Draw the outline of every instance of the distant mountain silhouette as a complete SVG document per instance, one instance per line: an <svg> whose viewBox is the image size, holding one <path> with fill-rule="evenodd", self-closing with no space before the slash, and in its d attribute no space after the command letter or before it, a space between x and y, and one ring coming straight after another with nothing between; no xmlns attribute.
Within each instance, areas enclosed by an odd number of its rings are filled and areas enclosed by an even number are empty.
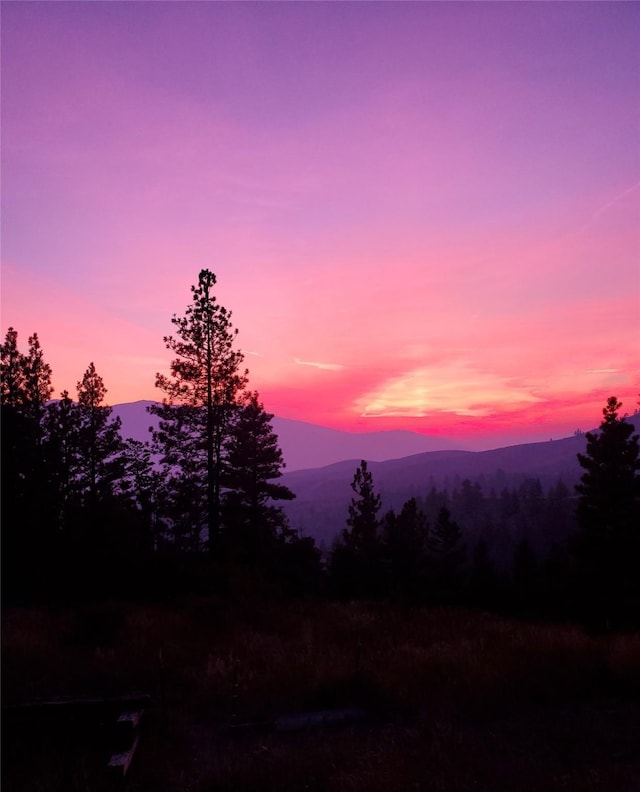
<svg viewBox="0 0 640 792"><path fill-rule="evenodd" d="M156 428L158 424L158 418L152 415L147 412L147 407L158 402L148 400L135 401L136 402L113 405L111 408L113 417L120 417L122 424L121 432L123 437L142 441L151 440L150 427Z"/></svg>
<svg viewBox="0 0 640 792"><path fill-rule="evenodd" d="M401 458L415 453L460 448L451 441L408 431L387 431L363 433L352 433L319 426L309 423L277 417L272 419L272 425L279 439L287 471L322 467L342 460L355 458L379 461ZM149 440L149 426L157 426L157 418L147 413L146 408L155 402L149 401L137 401L113 406L113 415L122 418L122 436L140 440Z"/></svg>
<svg viewBox="0 0 640 792"><path fill-rule="evenodd" d="M451 450L422 453L399 459L380 462L367 459L376 490L382 495L382 513L390 508L398 510L410 497L425 497L432 487L451 490L461 484L464 479L480 483L485 493L493 489L498 493L505 487L516 487L526 479L538 478L545 490L561 480L572 490L582 472L576 456L586 450L586 436L578 435L557 440L510 446L493 450L477 452ZM302 470L285 473L283 483L296 493L296 499L283 505L292 526L315 538L317 542L328 545L344 526L352 493L350 486L355 470L362 459L354 458L316 470ZM626 417L640 432L640 415Z"/></svg>
<svg viewBox="0 0 640 792"><path fill-rule="evenodd" d="M383 502L382 512L390 508L400 509L408 498L426 496L431 488L451 490L467 478L482 485L484 492L516 487L528 478L538 478L545 489L562 479L571 490L582 474L576 455L586 449L586 436L579 435L543 442L514 445L491 450L474 452L456 449L452 442L409 432L348 433L274 416L273 422L287 465L282 482L296 494L296 499L282 505L294 527L327 547L344 526L352 493L350 486L355 470L362 459L366 459ZM149 439L149 427L157 424L157 418L145 412L150 400L113 406L113 414L122 418L122 436L142 440ZM626 417L640 432L640 415Z"/></svg>

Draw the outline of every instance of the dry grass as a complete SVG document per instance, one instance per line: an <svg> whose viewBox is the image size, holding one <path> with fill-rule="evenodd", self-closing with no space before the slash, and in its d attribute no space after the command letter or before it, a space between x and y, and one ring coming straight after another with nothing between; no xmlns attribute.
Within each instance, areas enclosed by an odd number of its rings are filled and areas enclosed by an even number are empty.
<svg viewBox="0 0 640 792"><path fill-rule="evenodd" d="M575 627L525 624L475 612L440 609L403 610L382 604L359 603L224 601L203 598L169 606L110 604L77 612L67 609L6 610L3 614L3 704L16 699L88 694L122 694L138 689L152 694L155 705L145 739L130 774L129 789L182 790L236 789L439 790L626 790L640 774L640 749L628 735L640 725L640 635L593 637ZM3 788L25 790L66 788L102 790L106 782L77 756L74 769L61 770L58 758L33 746L28 768L11 749L3 763ZM281 734L267 728L229 728L231 723L266 722L285 712L353 705L368 709L369 719L333 730Z"/></svg>

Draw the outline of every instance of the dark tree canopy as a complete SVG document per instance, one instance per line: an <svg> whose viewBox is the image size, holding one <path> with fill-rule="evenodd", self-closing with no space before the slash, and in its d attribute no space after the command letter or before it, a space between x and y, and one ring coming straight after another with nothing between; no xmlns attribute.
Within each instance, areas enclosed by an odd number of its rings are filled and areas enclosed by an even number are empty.
<svg viewBox="0 0 640 792"><path fill-rule="evenodd" d="M461 549L461 542L462 534L459 525L452 519L450 510L443 505L440 510L436 521L429 535L428 544L429 553L432 558L449 566L455 566L459 564Z"/></svg>
<svg viewBox="0 0 640 792"><path fill-rule="evenodd" d="M312 539L299 537L290 527L278 501L295 497L279 480L285 463L268 415L256 392L245 392L246 374L239 369L243 355L232 348L236 332L231 329L230 314L217 304L211 292L216 277L203 270L184 318L173 318L180 337L164 339L177 356L171 366L171 377L157 376L168 396L154 411L160 418L153 444L121 439L121 424L105 401L107 390L92 361L77 384L77 401L66 390L52 400L51 373L36 333L29 337L26 355L18 348L18 333L10 327L1 346L2 467L2 535L3 591L15 598L53 596L121 596L125 584L140 592L147 581L156 581L162 592L179 580L181 586L223 583L225 564L252 562L252 574L277 576L288 590L304 590L309 577L317 587L321 570L319 554ZM220 528L223 495L226 536L233 536L235 556L204 560L200 552L210 541L212 491L216 530Z"/></svg>
<svg viewBox="0 0 640 792"><path fill-rule="evenodd" d="M287 536L288 523L285 514L275 501L294 499L294 493L276 480L281 477L284 463L277 436L271 425L273 415L266 412L257 392L245 392L242 397L230 421L229 432L224 448L224 461L225 469L222 517L225 544L234 555L252 563L266 561L272 555L278 542Z"/></svg>
<svg viewBox="0 0 640 792"><path fill-rule="evenodd" d="M4 343L0 346L0 375L0 394L2 405L6 407L16 408L24 404L26 397L26 389L25 385L26 375L26 356L18 350L18 333L14 328L10 327L7 332Z"/></svg>
<svg viewBox="0 0 640 792"><path fill-rule="evenodd" d="M26 402L35 421L40 422L46 403L50 400L53 390L51 381L52 373L51 367L44 359L44 354L37 333L28 338L29 349L25 361L25 375L24 379Z"/></svg>
<svg viewBox="0 0 640 792"><path fill-rule="evenodd" d="M389 585L392 592L418 597L422 591L426 569L426 554L428 534L428 525L426 515L418 506L416 498L412 498L405 502L399 514L390 511L385 514L382 523L382 538L384 555L388 568Z"/></svg>
<svg viewBox="0 0 640 792"><path fill-rule="evenodd" d="M199 274L197 286L191 286L192 302L182 317L175 315L171 319L178 337L170 336L163 337L166 347L177 356L170 364L170 376L156 374L156 386L165 392L170 403L203 406L212 411L227 409L235 403L236 397L247 381L247 371L240 371L244 357L241 352L233 348L238 331L231 323L232 313L218 303L212 291L217 282L215 274L208 270L202 270Z"/></svg>
<svg viewBox="0 0 640 792"><path fill-rule="evenodd" d="M47 495L47 473L42 454L42 419L45 403L51 396L51 368L46 364L37 334L28 337L28 354L23 354L18 347L18 332L13 328L9 328L0 350L1 442L1 508L3 573L9 580L23 576L26 570L17 570L21 559L32 558L31 571L36 577L35 567L45 563L48 550L46 539L46 521L49 502Z"/></svg>
<svg viewBox="0 0 640 792"><path fill-rule="evenodd" d="M242 493L247 506L261 506L268 500L290 500L295 496L289 489L274 480L281 477L285 464L278 442L278 438L271 425L273 415L266 412L257 392L245 392L238 404L230 423L229 433L225 445L225 486Z"/></svg>
<svg viewBox="0 0 640 792"><path fill-rule="evenodd" d="M167 394L162 406L150 408L161 418L160 429L155 436L156 447L163 454L166 474L178 488L182 478L185 490L202 491L202 496L197 498L208 535L209 548L213 553L220 534L220 513L223 470L223 447L237 399L246 384L248 371L242 370L243 354L233 348L238 330L233 328L230 312L218 303L213 293L217 278L210 270L203 270L199 273L198 284L191 287L192 303L181 318L175 314L171 320L177 335L164 337L165 346L176 355L170 365L170 376L156 374L156 386ZM198 525L191 525L192 529L199 532Z"/></svg>
<svg viewBox="0 0 640 792"><path fill-rule="evenodd" d="M33 505L44 485L44 470L41 450L42 436L42 422L46 404L52 395L51 368L45 361L37 333L28 338L28 351L26 355L18 350L18 334L13 328L9 328L5 341L0 348L0 392L2 408L3 448L3 474L6 468L9 476L3 479L7 484L13 478L11 489L4 488L4 494L11 499L18 494L16 486L22 490L22 495Z"/></svg>
<svg viewBox="0 0 640 792"><path fill-rule="evenodd" d="M634 433L634 426L618 415L622 404L614 397L610 397L603 411L603 418L599 431L586 434L587 445L585 454L578 454L578 460L584 472L576 489L580 495L578 511L582 530L597 543L600 537L607 544L611 538L621 538L624 533L631 530L639 530L640 480L639 438Z"/></svg>
<svg viewBox="0 0 640 792"><path fill-rule="evenodd" d="M617 613L631 606L640 607L640 592L638 566L640 558L640 451L638 435L634 435L634 426L618 415L622 405L613 395L607 401L599 431L586 434L586 453L577 455L584 472L576 488L579 495L577 511L580 531L575 547L578 557L583 561L593 595L599 592L599 607L606 612L608 622Z"/></svg>
<svg viewBox="0 0 640 792"><path fill-rule="evenodd" d="M61 393L61 398L48 404L44 419L44 430L43 457L50 475L50 494L54 516L53 527L62 536L66 537L72 528L73 514L77 511L81 497L80 471L82 466L80 439L80 412L66 390Z"/></svg>
<svg viewBox="0 0 640 792"><path fill-rule="evenodd" d="M139 593L150 583L156 592L224 592L245 581L282 592L327 592L348 598L388 596L413 603L472 604L530 618L548 614L616 627L637 626L640 612L640 447L633 425L620 416L621 403L613 396L607 401L599 430L585 435L577 503L564 482L530 478L510 484L502 470L490 479L445 478L442 491L429 481L395 513L391 508L379 519L382 500L364 459L354 472L346 522L324 564L313 540L291 529L280 502L295 496L280 478L285 464L271 420L256 391L249 391L229 312L215 301L213 272L202 270L185 315L172 320L178 332L164 341L175 356L168 375L156 375L166 399L151 410L160 418L151 443L121 439L119 422L105 403L107 388L92 362L78 383L76 401L65 391L52 401L51 372L36 332L29 336L25 353L18 348L18 333L10 327L0 348L2 429L2 585L19 601L24 594L90 597L121 595L124 580ZM469 564L466 559L466 545L474 550ZM201 553L206 547L215 551L213 558ZM390 491L391 505L400 505Z"/></svg>
<svg viewBox="0 0 640 792"><path fill-rule="evenodd" d="M78 471L79 484L87 503L93 511L97 508L97 503L112 494L114 484L122 472L122 456L123 446L120 434L121 424L120 418L111 419L112 409L104 403L107 391L102 378L97 372L95 365L92 361L77 386L79 420L77 428L79 444L79 457L80 463Z"/></svg>
<svg viewBox="0 0 640 792"><path fill-rule="evenodd" d="M348 528L343 531L344 542L349 547L359 552L368 553L378 546L378 534L379 524L378 513L381 507L381 496L375 492L372 475L368 468L367 460L362 460L355 472L351 487L355 494L349 505L347 522Z"/></svg>
<svg viewBox="0 0 640 792"><path fill-rule="evenodd" d="M377 593L381 589L382 579L381 575L382 547L378 514L381 507L381 498L374 488L373 478L366 461L362 460L355 472L351 485L354 495L348 507L347 527L342 532L342 537L335 542L330 559L330 572L336 588L341 596L370 595Z"/></svg>

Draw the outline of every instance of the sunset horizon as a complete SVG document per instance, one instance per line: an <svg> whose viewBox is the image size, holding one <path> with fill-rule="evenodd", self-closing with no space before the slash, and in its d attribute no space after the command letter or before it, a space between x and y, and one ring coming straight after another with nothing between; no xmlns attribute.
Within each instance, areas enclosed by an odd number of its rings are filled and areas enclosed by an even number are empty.
<svg viewBox="0 0 640 792"><path fill-rule="evenodd" d="M2 326L16 329L21 350L36 332L53 372L54 397L74 389L91 361L104 381L109 405L162 400L154 375L168 372L172 357L162 338L172 333L171 316L184 314L200 269L216 273L216 300L230 311L252 388L269 412L279 417L352 432L403 430L449 439L471 450L563 437L598 426L606 399L614 394L632 415L640 400L640 120L638 87L640 10L636 4L350 3L2 3Z"/></svg>

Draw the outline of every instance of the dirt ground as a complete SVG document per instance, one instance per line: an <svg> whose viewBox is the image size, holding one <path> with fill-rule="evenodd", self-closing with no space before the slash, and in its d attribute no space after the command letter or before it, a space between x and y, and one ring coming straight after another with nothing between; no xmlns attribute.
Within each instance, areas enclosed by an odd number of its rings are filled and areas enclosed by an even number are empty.
<svg viewBox="0 0 640 792"><path fill-rule="evenodd" d="M530 625L485 614L453 610L402 609L367 603L227 603L199 601L166 606L120 604L81 613L50 609L11 611L3 614L1 769L2 792L144 792L275 791L400 792L407 790L514 792L640 792L640 635L591 636L572 625ZM6 707L20 701L98 692L105 696L132 690L147 692L151 697L141 725L141 740L125 778L108 770L113 749L113 714L88 717L21 717ZM359 716L320 726L318 716L290 731L277 730L277 718L288 713L353 712ZM102 624L101 635L86 635L86 624Z"/></svg>
<svg viewBox="0 0 640 792"><path fill-rule="evenodd" d="M153 707L147 714L139 745L125 778L108 771L110 749L104 724L66 726L63 731L52 722L42 728L25 727L8 735L3 728L2 785L4 792L46 790L153 790L157 792L204 792L210 790L370 790L374 792L401 790L484 790L488 792L560 790L590 792L640 792L640 703L613 699L600 699L571 706L546 706L503 718L462 718L454 712L422 713L391 718L376 714L336 726L308 726L297 731L279 732L271 724L223 725L215 718L190 719L185 712L172 713Z"/></svg>

